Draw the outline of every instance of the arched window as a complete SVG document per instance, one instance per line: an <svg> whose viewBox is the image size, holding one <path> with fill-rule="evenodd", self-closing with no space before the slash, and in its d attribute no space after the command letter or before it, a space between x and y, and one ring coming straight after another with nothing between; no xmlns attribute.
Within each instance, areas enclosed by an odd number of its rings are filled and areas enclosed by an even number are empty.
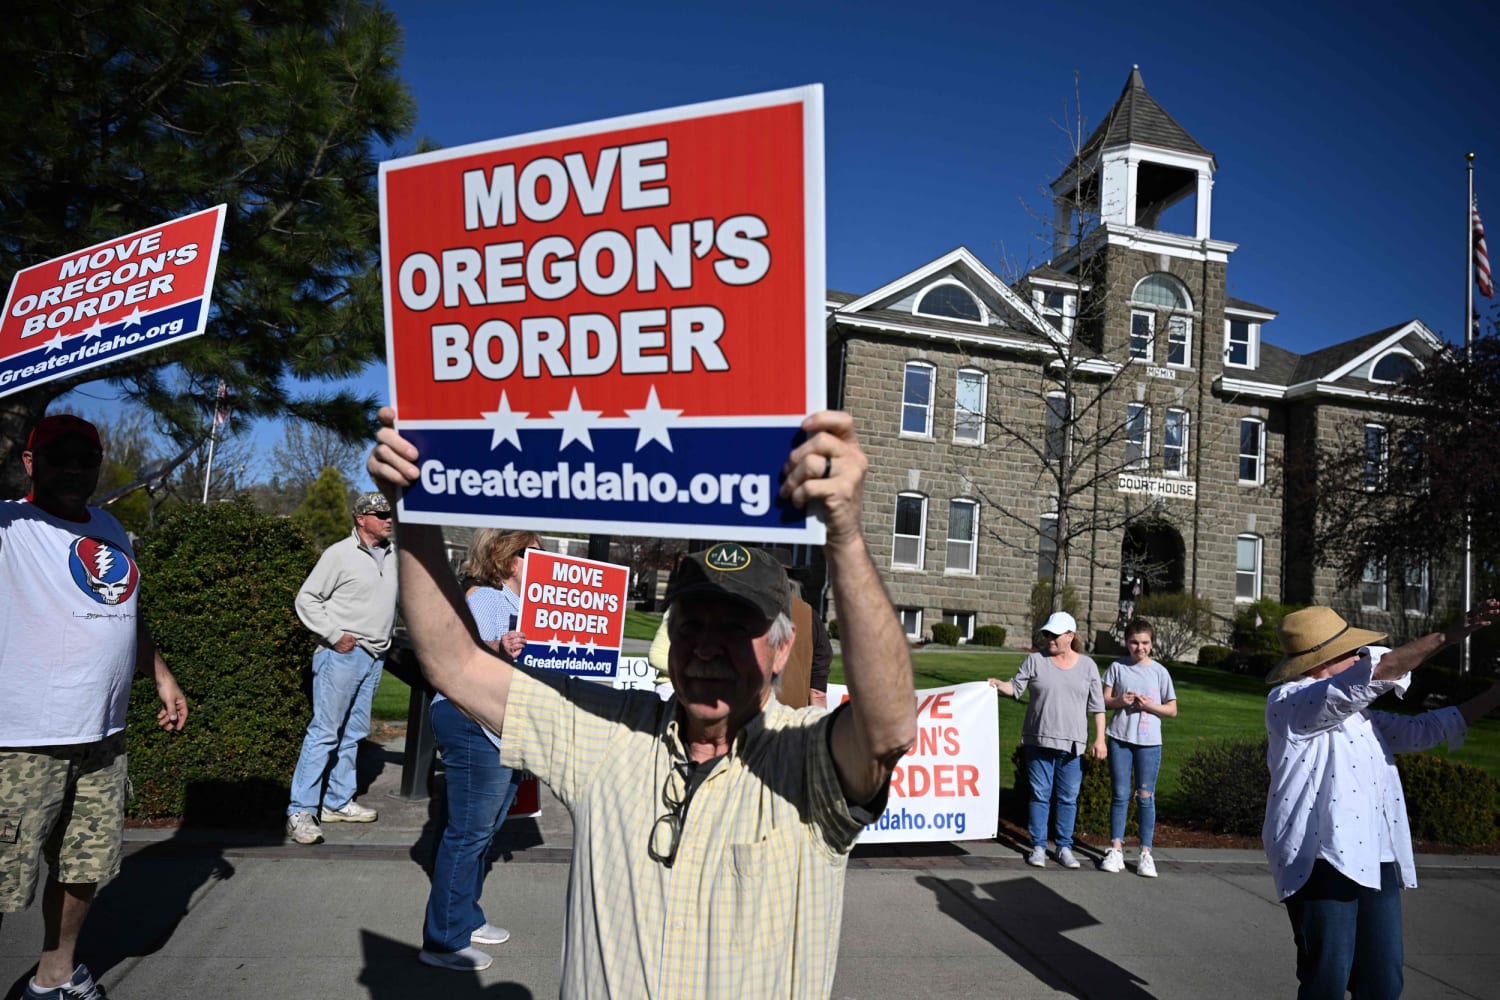
<svg viewBox="0 0 1500 1000"><path fill-rule="evenodd" d="M1413 358L1403 352L1393 351L1378 359L1370 371L1369 380L1374 383L1394 384L1402 382L1417 373L1419 369Z"/></svg>
<svg viewBox="0 0 1500 1000"><path fill-rule="evenodd" d="M983 323L983 311L977 299L966 289L957 283L944 282L934 286L925 292L918 301L914 311L920 314L938 318L955 319L968 322Z"/></svg>
<svg viewBox="0 0 1500 1000"><path fill-rule="evenodd" d="M1178 310L1191 310L1191 300L1183 283L1169 274L1155 273L1143 278L1136 286L1131 297L1131 303Z"/></svg>

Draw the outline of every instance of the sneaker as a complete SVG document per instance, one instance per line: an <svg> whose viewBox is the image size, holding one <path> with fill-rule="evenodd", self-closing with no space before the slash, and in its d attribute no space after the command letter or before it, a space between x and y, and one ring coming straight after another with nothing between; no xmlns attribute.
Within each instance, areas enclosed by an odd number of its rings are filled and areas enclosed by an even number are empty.
<svg viewBox="0 0 1500 1000"><path fill-rule="evenodd" d="M509 930L486 922L471 933L471 944L496 945L506 942L511 936Z"/></svg>
<svg viewBox="0 0 1500 1000"><path fill-rule="evenodd" d="M1142 877L1155 878L1158 874L1152 855L1149 851L1143 851L1139 858L1137 869L1137 874Z"/></svg>
<svg viewBox="0 0 1500 1000"><path fill-rule="evenodd" d="M430 966L455 971L481 971L488 968L493 962L492 956L471 947L452 952L438 952L422 949L419 953L419 961Z"/></svg>
<svg viewBox="0 0 1500 1000"><path fill-rule="evenodd" d="M324 839L319 825L312 812L304 810L294 813L287 818L286 829L287 835L297 843L307 845L320 843Z"/></svg>
<svg viewBox="0 0 1500 1000"><path fill-rule="evenodd" d="M1046 852L1044 846L1034 846L1025 859L1026 863L1031 866L1040 868L1045 867L1046 861Z"/></svg>
<svg viewBox="0 0 1500 1000"><path fill-rule="evenodd" d="M376 821L378 814L376 810L359 804L352 799L344 805L338 808L331 808L325 805L321 810L321 822L336 822L367 823Z"/></svg>
<svg viewBox="0 0 1500 1000"><path fill-rule="evenodd" d="M1102 871L1110 873L1118 873L1124 870L1125 865L1122 850L1112 847L1107 849L1100 865Z"/></svg>
<svg viewBox="0 0 1500 1000"><path fill-rule="evenodd" d="M1064 847L1058 849L1056 856L1059 864L1068 869L1078 869L1082 866L1074 856L1070 848Z"/></svg>
<svg viewBox="0 0 1500 1000"><path fill-rule="evenodd" d="M80 963L76 968L69 982L60 986L44 989L37 986L34 979L29 981L22 995L23 1000L108 1000L102 987L95 982L86 966Z"/></svg>

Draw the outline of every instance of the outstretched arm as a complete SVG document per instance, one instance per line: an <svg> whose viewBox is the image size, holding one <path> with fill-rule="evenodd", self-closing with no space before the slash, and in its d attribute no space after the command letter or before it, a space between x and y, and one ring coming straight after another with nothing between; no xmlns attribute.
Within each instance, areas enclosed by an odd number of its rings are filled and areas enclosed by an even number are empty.
<svg viewBox="0 0 1500 1000"><path fill-rule="evenodd" d="M428 525L398 524L397 541L401 608L415 652L428 681L466 713L497 734L502 731L512 667L484 647L465 608L464 596L448 565L440 527ZM381 408L377 444L366 465L371 477L395 507L403 490L420 479L417 449L394 429L395 411L389 407Z"/></svg>
<svg viewBox="0 0 1500 1000"><path fill-rule="evenodd" d="M832 736L833 756L848 800L867 803L882 789L893 768L915 741L916 723L914 683L906 639L866 544L860 523L863 487L868 461L856 438L852 419L846 412L824 411L809 416L801 425L810 437L793 451L785 467L782 495L801 507L815 501L823 505L827 533L825 552L838 611L845 675L850 697L849 709L838 716Z"/></svg>
<svg viewBox="0 0 1500 1000"><path fill-rule="evenodd" d="M1446 646L1456 643L1500 618L1500 600L1491 598L1476 606L1443 632L1435 632L1411 641L1385 654L1376 666L1373 676L1375 680L1397 680L1429 659Z"/></svg>

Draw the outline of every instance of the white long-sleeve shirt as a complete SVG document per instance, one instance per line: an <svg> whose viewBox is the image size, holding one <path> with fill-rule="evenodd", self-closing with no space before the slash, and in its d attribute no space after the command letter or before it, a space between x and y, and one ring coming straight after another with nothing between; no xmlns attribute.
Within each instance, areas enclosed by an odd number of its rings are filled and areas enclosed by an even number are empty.
<svg viewBox="0 0 1500 1000"><path fill-rule="evenodd" d="M1369 703L1391 689L1403 696L1410 683L1409 674L1396 681L1372 679L1375 665L1388 649L1366 646L1358 663L1333 677L1320 680L1299 679L1279 686L1270 693L1266 713L1270 783L1262 838L1280 899L1288 898L1306 883L1316 860L1321 859L1361 886L1379 889L1381 861L1396 861L1406 888L1416 887L1415 867L1404 797L1393 755L1431 748L1446 741L1453 750L1462 745L1468 726L1458 709L1451 707L1410 716L1368 710Z"/></svg>

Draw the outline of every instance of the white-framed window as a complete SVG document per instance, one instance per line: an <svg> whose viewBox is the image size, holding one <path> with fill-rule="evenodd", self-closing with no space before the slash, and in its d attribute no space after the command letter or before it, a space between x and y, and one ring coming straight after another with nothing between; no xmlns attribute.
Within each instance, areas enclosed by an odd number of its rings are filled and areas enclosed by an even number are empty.
<svg viewBox="0 0 1500 1000"><path fill-rule="evenodd" d="M1126 448L1125 453L1125 467L1133 470L1148 466L1150 453L1150 407L1142 403L1128 403L1125 427Z"/></svg>
<svg viewBox="0 0 1500 1000"><path fill-rule="evenodd" d="M984 308L968 289L953 281L943 281L931 287L921 295L914 308L915 313L931 317L981 324L985 321Z"/></svg>
<svg viewBox="0 0 1500 1000"><path fill-rule="evenodd" d="M1167 318L1167 353L1166 362L1168 366L1182 368L1191 367L1191 330L1192 322L1190 317L1174 315Z"/></svg>
<svg viewBox="0 0 1500 1000"><path fill-rule="evenodd" d="M1129 347L1129 357L1133 360L1150 364L1153 360L1155 313L1141 312L1132 312L1130 319L1131 321Z"/></svg>
<svg viewBox="0 0 1500 1000"><path fill-rule="evenodd" d="M1416 565L1405 570L1401 597L1403 608L1406 614L1414 616L1425 616L1431 613L1430 577L1427 564Z"/></svg>
<svg viewBox="0 0 1500 1000"><path fill-rule="evenodd" d="M1065 337L1071 339L1073 332L1076 308L1076 296L1060 290L1036 288L1033 291L1033 306L1039 314L1047 320Z"/></svg>
<svg viewBox="0 0 1500 1000"><path fill-rule="evenodd" d="M1163 473L1168 476L1186 476L1188 472L1189 438L1190 432L1190 412L1184 409L1170 408L1166 411L1163 440Z"/></svg>
<svg viewBox="0 0 1500 1000"><path fill-rule="evenodd" d="M1160 272L1149 275L1139 281L1133 290L1130 301L1134 303L1176 310L1191 310L1191 301L1182 282L1170 274Z"/></svg>
<svg viewBox="0 0 1500 1000"><path fill-rule="evenodd" d="M1240 319L1227 319L1225 326L1225 366L1254 369L1258 366L1259 340L1259 324Z"/></svg>
<svg viewBox="0 0 1500 1000"><path fill-rule="evenodd" d="M948 526L945 572L950 574L974 575L976 565L979 504L971 499L954 498L949 501Z"/></svg>
<svg viewBox="0 0 1500 1000"><path fill-rule="evenodd" d="M987 374L981 370L964 368L957 372L955 391L954 440L961 443L982 444L985 437L985 427L987 408Z"/></svg>
<svg viewBox="0 0 1500 1000"><path fill-rule="evenodd" d="M1262 563L1263 545L1261 536L1253 534L1240 534L1236 540L1236 601L1253 601L1261 598Z"/></svg>
<svg viewBox="0 0 1500 1000"><path fill-rule="evenodd" d="M1399 384L1419 372L1419 366L1411 356L1403 351L1393 350L1380 357L1372 366L1369 376L1369 381L1378 384Z"/></svg>
<svg viewBox="0 0 1500 1000"><path fill-rule="evenodd" d="M943 609L942 614L942 619L944 623L956 625L959 629L960 641L967 642L973 638L975 622L975 613L971 611L962 611Z"/></svg>
<svg viewBox="0 0 1500 1000"><path fill-rule="evenodd" d="M908 639L919 640L923 637L923 628L922 624L923 610L919 608L905 607L898 607L897 611L900 622Z"/></svg>
<svg viewBox="0 0 1500 1000"><path fill-rule="evenodd" d="M923 568L925 547L925 526L927 510L927 497L917 493L900 493L896 499L896 508L892 563L893 567L919 569Z"/></svg>
<svg viewBox="0 0 1500 1000"><path fill-rule="evenodd" d="M1365 424L1364 429L1364 458L1363 483L1365 490L1372 492L1384 489L1387 485L1389 454L1387 429L1381 424Z"/></svg>
<svg viewBox="0 0 1500 1000"><path fill-rule="evenodd" d="M1362 608L1385 611L1388 605L1386 576L1384 564L1379 560L1371 560L1364 565L1359 586L1359 594Z"/></svg>
<svg viewBox="0 0 1500 1000"><path fill-rule="evenodd" d="M1239 468L1238 477L1240 485L1261 485L1264 481L1265 429L1263 420L1248 417L1240 419L1239 428Z"/></svg>
<svg viewBox="0 0 1500 1000"><path fill-rule="evenodd" d="M918 361L909 361L905 366L901 423L901 434L930 437L932 433L933 394L935 378L935 368L930 364Z"/></svg>
<svg viewBox="0 0 1500 1000"><path fill-rule="evenodd" d="M1039 520L1038 580L1051 580L1055 577L1058 546L1058 519L1056 514L1043 514Z"/></svg>
<svg viewBox="0 0 1500 1000"><path fill-rule="evenodd" d="M1049 392L1045 399L1044 459L1049 463L1059 462L1063 458L1068 428L1069 405L1066 394L1062 392Z"/></svg>

